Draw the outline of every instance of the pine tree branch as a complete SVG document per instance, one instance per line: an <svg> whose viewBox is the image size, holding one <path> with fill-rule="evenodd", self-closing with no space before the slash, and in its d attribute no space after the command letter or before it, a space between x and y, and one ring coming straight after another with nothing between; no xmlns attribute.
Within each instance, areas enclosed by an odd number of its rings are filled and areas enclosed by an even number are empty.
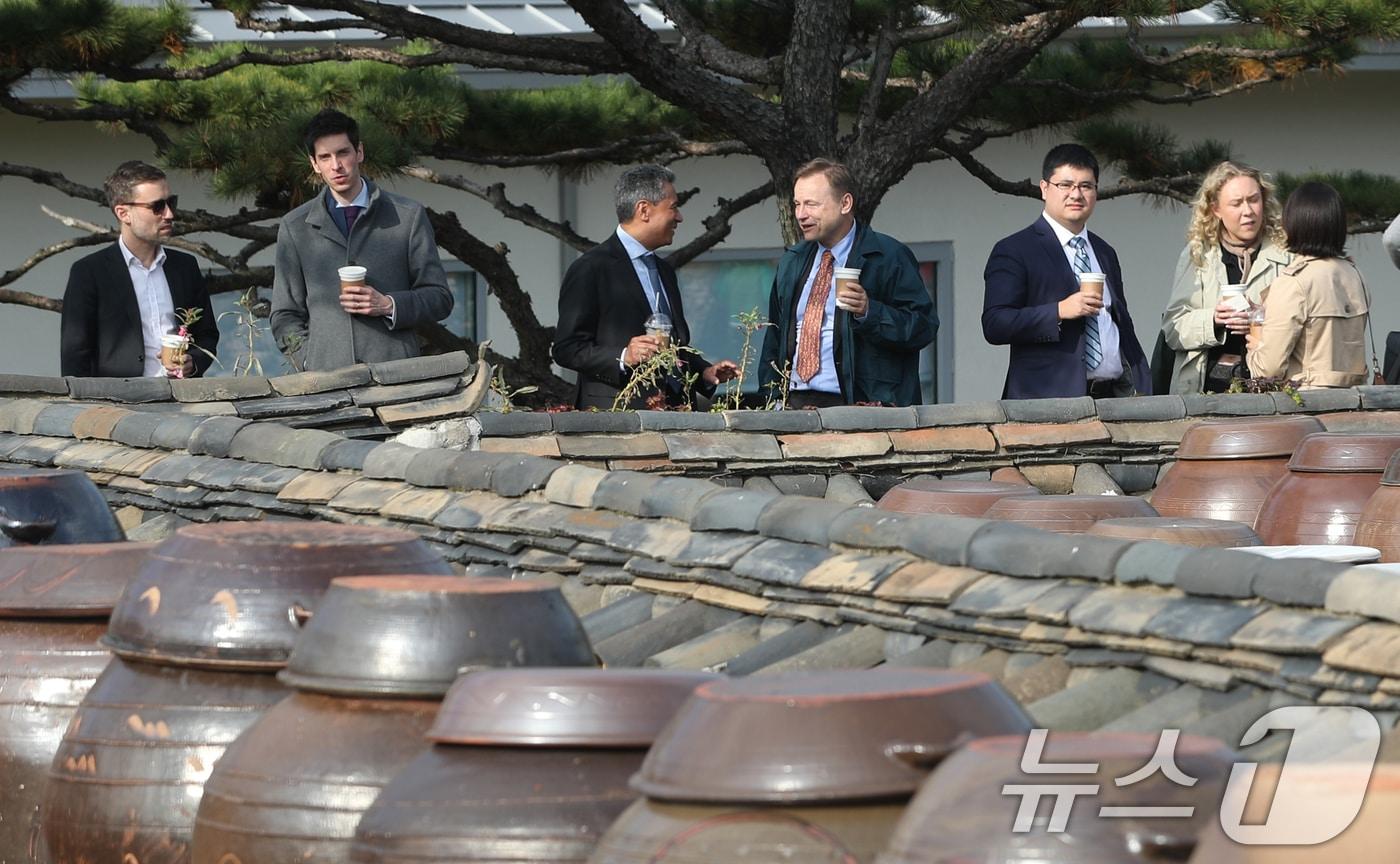
<svg viewBox="0 0 1400 864"><path fill-rule="evenodd" d="M906 28L896 34L897 47L903 47L913 44L946 38L962 31L964 27L963 22L955 18L939 23Z"/></svg>
<svg viewBox="0 0 1400 864"><path fill-rule="evenodd" d="M431 153L434 157L467 163L499 167L564 166L585 165L602 162L613 164L630 164L642 161L656 161L666 164L680 159L704 156L749 154L752 150L742 142L733 140L711 142L686 140L673 131L618 140L605 145L573 148L546 154L522 155L479 154L462 148L440 145L433 146Z"/></svg>
<svg viewBox="0 0 1400 864"><path fill-rule="evenodd" d="M216 229L218 228L197 227L185 227L182 231L163 241L163 245L183 250L209 261L234 273L247 271L246 259L241 260L236 256L228 256L207 243L185 239L182 234ZM41 205L42 212L66 227L84 231L98 243L115 241L118 231L106 226L76 217L68 216ZM88 242L74 245L93 245Z"/></svg>
<svg viewBox="0 0 1400 864"><path fill-rule="evenodd" d="M597 243L577 233L567 221L562 222L549 219L540 214L533 206L516 204L506 197L504 183L484 185L459 175L445 175L421 165L411 165L404 168L402 173L423 181L463 191L491 204L497 211L508 218L541 231L580 251L592 248Z"/></svg>
<svg viewBox="0 0 1400 864"><path fill-rule="evenodd" d="M684 41L676 51L679 56L722 75L754 84L770 85L779 83L782 70L781 61L777 58L759 58L731 49L706 31L680 0L655 0L659 8L675 26Z"/></svg>
<svg viewBox="0 0 1400 864"><path fill-rule="evenodd" d="M51 298L27 292L10 289L0 288L0 304L10 304L30 307L42 310L62 313L62 299ZM5 284L8 280L2 280L0 285Z"/></svg>
<svg viewBox="0 0 1400 864"><path fill-rule="evenodd" d="M0 162L0 176L12 176L30 180L36 184L49 186L70 197L90 201L106 207L105 196L102 190L77 183L67 178L61 173L35 167L4 162Z"/></svg>
<svg viewBox="0 0 1400 864"><path fill-rule="evenodd" d="M1201 179L1193 173L1138 181L1120 181L1116 186L1100 188L1097 197L1100 201L1125 196L1145 194L1168 198L1183 203L1188 203L1193 199ZM938 148L956 161L973 176L995 192L1021 197L1039 199L1041 195L1038 182L1028 179L1014 181L1002 178L983 163L976 159L966 147L944 140Z"/></svg>
<svg viewBox="0 0 1400 864"><path fill-rule="evenodd" d="M72 249L98 245L114 240L116 235L113 231L103 235L87 235L48 245L38 250L18 266L0 275L0 285L7 285L19 279L47 259ZM24 296L37 297L26 292L13 292ZM62 308L60 302L57 307L53 307L53 311L58 311ZM31 303L23 303L20 305L35 305ZM47 306L39 306L36 308L51 308ZM12 300L3 302L19 302Z"/></svg>
<svg viewBox="0 0 1400 864"><path fill-rule="evenodd" d="M789 146L793 130L787 124L781 107L689 60L664 44L623 0L570 0L570 5L624 62L624 70L647 89L664 99L687 110L717 128L729 130L760 154L777 152Z"/></svg>
<svg viewBox="0 0 1400 864"><path fill-rule="evenodd" d="M1025 87L1057 91L1092 104L1139 101L1160 105L1192 104L1196 102L1219 98L1254 89L1264 84L1285 80L1290 77L1288 73L1276 71L1265 75L1241 81L1219 88L1197 88L1185 84L1182 92L1169 95L1161 94L1150 87L1138 88L1122 88L1110 90L1090 90L1074 86L1064 81L1049 79L1017 79L1017 84Z"/></svg>
<svg viewBox="0 0 1400 864"><path fill-rule="evenodd" d="M0 106L16 114L52 121L74 121L121 122L132 130L145 136L152 141L158 153L164 153L173 145L171 139L153 118L133 110L106 104L98 104L82 107L25 101L17 98L7 90L0 93Z"/></svg>
<svg viewBox="0 0 1400 864"><path fill-rule="evenodd" d="M233 69L250 65L276 67L292 67L327 62L371 61L408 69L414 69L453 64L487 67L512 68L556 74L587 74L587 68L575 64L561 65L555 63L513 60L500 55L449 46L422 55L410 55L395 50L366 46L342 45L332 47L286 52L258 52L245 50L207 65L184 67L157 66L151 67L106 67L94 70L105 77L116 81L129 82L155 80L170 81L189 81L206 80ZM315 22L320 28L324 22ZM514 67L505 64L516 62Z"/></svg>
<svg viewBox="0 0 1400 864"><path fill-rule="evenodd" d="M733 199L719 198L716 211L701 221L707 231L666 257L677 269L724 240L732 231L731 221L735 215L770 198L774 193L774 182L771 180Z"/></svg>
<svg viewBox="0 0 1400 864"><path fill-rule="evenodd" d="M869 134L877 120L881 97L887 85L895 54L898 47L900 34L895 27L901 10L893 4L877 37L874 53L866 78L867 88L861 99L854 132L855 137L862 137Z"/></svg>
<svg viewBox="0 0 1400 864"><path fill-rule="evenodd" d="M1130 51L1139 62L1152 67L1164 68L1199 59L1224 59L1253 60L1263 62L1303 58L1332 47L1338 43L1353 38L1353 34L1341 31L1310 34L1311 38L1299 45L1277 48L1250 48L1223 45L1215 42L1192 45L1177 51L1162 53L1149 53L1141 41L1142 22L1131 18L1126 21L1126 43Z"/></svg>
<svg viewBox="0 0 1400 864"><path fill-rule="evenodd" d="M471 65L540 72L548 65L555 74L598 74L624 71L622 60L611 46L591 41L495 33L454 23L401 6L358 0L297 0L296 7L346 13L357 17L333 21L342 29L369 29L396 36L429 39L479 53L481 61ZM240 27L268 32L297 32L328 29L327 22L315 22L314 28L286 18L261 19L234 11L235 19ZM221 0L205 0L216 8L228 8Z"/></svg>

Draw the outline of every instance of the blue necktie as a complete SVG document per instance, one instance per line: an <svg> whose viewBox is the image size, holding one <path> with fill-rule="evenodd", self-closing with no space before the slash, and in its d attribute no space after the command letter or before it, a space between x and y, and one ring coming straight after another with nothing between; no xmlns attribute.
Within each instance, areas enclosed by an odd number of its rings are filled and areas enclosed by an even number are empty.
<svg viewBox="0 0 1400 864"><path fill-rule="evenodd" d="M656 256L652 253L648 253L640 257L647 271L654 298L653 311L665 315L672 320L673 327L676 324L659 272Z"/></svg>
<svg viewBox="0 0 1400 864"><path fill-rule="evenodd" d="M355 205L350 205L341 208L345 217L346 227L346 236L349 236L357 219L361 212L362 208Z"/></svg>
<svg viewBox="0 0 1400 864"><path fill-rule="evenodd" d="M1102 351L1096 314L1085 318L1085 347L1083 360L1088 371L1096 368L1102 363ZM1069 244L1074 250L1074 269L1077 274L1092 271L1092 265L1088 256L1086 243L1082 235L1070 238Z"/></svg>

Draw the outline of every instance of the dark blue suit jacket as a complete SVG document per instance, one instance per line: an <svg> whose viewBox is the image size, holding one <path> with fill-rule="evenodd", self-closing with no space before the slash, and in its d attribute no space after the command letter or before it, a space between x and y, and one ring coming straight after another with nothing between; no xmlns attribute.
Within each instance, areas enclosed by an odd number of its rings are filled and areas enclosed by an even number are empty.
<svg viewBox="0 0 1400 864"><path fill-rule="evenodd" d="M987 342L1012 346L1003 398L1032 398L1086 396L1087 384L1083 361L1084 319L1058 320L1057 304L1078 290L1077 279L1052 229L1042 216L1030 226L996 243L984 271L985 290L982 326ZM1135 334L1124 293L1121 269L1114 249L1092 232L1088 236L1099 265L1104 269L1113 301L1108 312L1119 330L1121 359L1135 389L1140 396L1152 393L1147 360Z"/></svg>

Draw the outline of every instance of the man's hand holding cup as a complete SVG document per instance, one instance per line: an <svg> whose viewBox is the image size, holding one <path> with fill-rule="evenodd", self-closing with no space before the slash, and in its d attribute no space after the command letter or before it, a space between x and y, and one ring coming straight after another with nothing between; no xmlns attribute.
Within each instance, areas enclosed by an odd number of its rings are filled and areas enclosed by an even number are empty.
<svg viewBox="0 0 1400 864"><path fill-rule="evenodd" d="M1078 273L1080 290L1060 301L1058 305L1058 315L1061 320L1075 319L1096 315L1104 308L1103 295L1106 277L1104 273Z"/></svg>
<svg viewBox="0 0 1400 864"><path fill-rule="evenodd" d="M868 297L859 282L861 271L855 268L838 267L834 269L833 275L836 291L836 306L858 318L863 317L868 309Z"/></svg>
<svg viewBox="0 0 1400 864"><path fill-rule="evenodd" d="M657 336L649 335L640 335L631 338L626 349L624 359L625 364L632 367L638 366L652 358L660 348L660 342Z"/></svg>
<svg viewBox="0 0 1400 864"><path fill-rule="evenodd" d="M340 281L340 305L348 314L383 317L391 315L393 310L392 300L366 283L367 269L362 266L349 265L338 269Z"/></svg>

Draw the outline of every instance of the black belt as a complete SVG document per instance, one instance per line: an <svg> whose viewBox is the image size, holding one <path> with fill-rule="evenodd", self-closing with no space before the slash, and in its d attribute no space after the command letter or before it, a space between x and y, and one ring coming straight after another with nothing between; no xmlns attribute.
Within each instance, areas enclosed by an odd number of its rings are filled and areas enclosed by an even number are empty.
<svg viewBox="0 0 1400 864"><path fill-rule="evenodd" d="M805 390L789 390L786 406L793 408L821 408L841 406L847 404L842 394L825 391Z"/></svg>
<svg viewBox="0 0 1400 864"><path fill-rule="evenodd" d="M1110 398L1114 396L1115 387L1119 382L1115 379L1088 380L1087 395L1096 398Z"/></svg>

